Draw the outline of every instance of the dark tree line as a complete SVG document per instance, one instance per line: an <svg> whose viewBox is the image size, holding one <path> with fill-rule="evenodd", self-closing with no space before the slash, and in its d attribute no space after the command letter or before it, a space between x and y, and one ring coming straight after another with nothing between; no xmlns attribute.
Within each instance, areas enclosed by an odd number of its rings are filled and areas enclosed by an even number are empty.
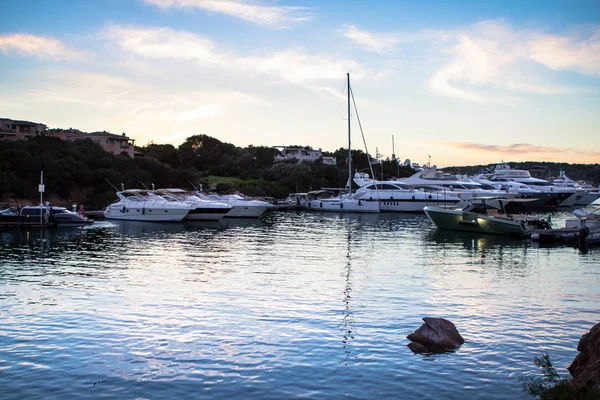
<svg viewBox="0 0 600 400"><path fill-rule="evenodd" d="M125 155L111 155L90 140L63 141L57 138L41 136L22 141L0 141L0 200L5 203L35 202L39 198L38 187L40 171L44 170L46 191L45 198L56 204L67 205L74 203L84 204L87 208L102 208L116 199L115 190L108 182L119 188L142 188L146 186L191 188L200 184L205 186L216 182L218 192L241 192L251 196L283 198L291 192L303 192L324 188L344 188L348 179L347 150L342 148L323 155L337 157L337 166L324 165L320 160L312 163L299 163L294 160L272 164L277 150L262 146L250 146L242 148L206 135L194 135L177 147L167 144L150 144L141 148L142 157L131 158ZM600 165L528 162L524 163L511 163L512 167L531 170L547 180L548 174L556 176L562 168L571 179L588 181L597 186L600 182ZM384 180L394 177L406 177L415 172L409 167L400 167L388 159L373 167L376 178ZM352 171L369 172L369 160L363 151L352 150ZM485 166L445 168L449 172L478 174Z"/></svg>
<svg viewBox="0 0 600 400"><path fill-rule="evenodd" d="M207 185L213 182L212 176L231 178L231 183L220 183L216 188L221 191L240 191L248 195L282 198L291 192L315 190L324 187L345 187L348 178L346 149L340 149L328 155L337 157L338 166L327 166L318 161L311 163L298 163L294 160L272 164L276 149L262 146L250 146L242 148L206 135L194 135L177 147L167 144L150 144L140 149L144 156L133 159L124 155L111 155L90 140L63 141L57 138L41 136L22 141L0 141L0 200L5 203L35 202L39 198L38 187L40 172L43 168L46 191L43 197L56 204L68 205L72 203L84 204L88 208L101 208L116 199L115 190L109 182L120 189L122 184L125 188L162 187L174 187L191 188L200 184ZM353 169L368 171L367 155L361 151L352 151ZM398 168L388 161L382 164L385 178L398 175ZM402 169L401 176L407 176L411 171Z"/></svg>

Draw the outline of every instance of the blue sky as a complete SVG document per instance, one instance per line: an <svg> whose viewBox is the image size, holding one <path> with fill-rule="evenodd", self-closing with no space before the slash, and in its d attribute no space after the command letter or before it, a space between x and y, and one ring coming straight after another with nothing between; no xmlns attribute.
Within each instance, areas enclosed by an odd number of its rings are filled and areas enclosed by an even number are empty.
<svg viewBox="0 0 600 400"><path fill-rule="evenodd" d="M22 1L2 0L0 8L0 98L0 116L42 122L49 126L129 134L140 146L150 142L179 144L192 134L206 134L240 146L301 144L331 150L346 146L345 75L349 72L369 151L391 156L393 134L397 156L421 163L432 157L432 163L443 166L527 160L580 162L600 162L600 1L379 1L157 0ZM353 148L362 148L357 123L353 124Z"/></svg>

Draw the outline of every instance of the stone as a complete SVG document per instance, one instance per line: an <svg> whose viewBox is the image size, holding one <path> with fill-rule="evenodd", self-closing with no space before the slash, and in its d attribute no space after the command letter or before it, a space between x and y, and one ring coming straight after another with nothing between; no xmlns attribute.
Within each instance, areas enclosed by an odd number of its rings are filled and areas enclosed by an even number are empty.
<svg viewBox="0 0 600 400"><path fill-rule="evenodd" d="M592 327L590 331L582 336L579 342L577 349L579 353L568 368L572 376L570 384L580 398L590 391L600 391L600 322Z"/></svg>
<svg viewBox="0 0 600 400"><path fill-rule="evenodd" d="M424 346L423 345L416 342L410 342L407 346L415 353L425 353L430 351Z"/></svg>
<svg viewBox="0 0 600 400"><path fill-rule="evenodd" d="M427 317L422 319L425 323L411 334L407 336L408 339L423 346L432 352L441 352L450 350L454 350L464 343L464 340L452 322L442 318L433 318Z"/></svg>

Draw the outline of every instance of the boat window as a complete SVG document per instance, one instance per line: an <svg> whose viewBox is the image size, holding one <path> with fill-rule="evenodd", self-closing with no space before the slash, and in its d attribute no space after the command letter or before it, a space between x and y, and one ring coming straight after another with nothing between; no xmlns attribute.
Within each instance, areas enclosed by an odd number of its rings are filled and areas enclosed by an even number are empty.
<svg viewBox="0 0 600 400"><path fill-rule="evenodd" d="M483 189L489 190L493 190L497 189L493 186L488 184L481 183L480 185L482 186L479 186Z"/></svg>
<svg viewBox="0 0 600 400"><path fill-rule="evenodd" d="M26 216L39 216L40 214L40 209L38 208L25 208L21 211L21 215ZM43 213L44 215L46 210L44 208Z"/></svg>
<svg viewBox="0 0 600 400"><path fill-rule="evenodd" d="M380 185L383 190L400 190L399 188L391 184L384 184Z"/></svg>
<svg viewBox="0 0 600 400"><path fill-rule="evenodd" d="M486 214L487 212L485 204L477 203L475 205L474 203L469 211L477 213Z"/></svg>

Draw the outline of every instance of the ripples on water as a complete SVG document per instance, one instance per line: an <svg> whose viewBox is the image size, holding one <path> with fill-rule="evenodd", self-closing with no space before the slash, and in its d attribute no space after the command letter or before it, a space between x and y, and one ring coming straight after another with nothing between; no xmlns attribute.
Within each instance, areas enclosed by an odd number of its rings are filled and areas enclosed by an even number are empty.
<svg viewBox="0 0 600 400"><path fill-rule="evenodd" d="M1 232L0 248L0 397L20 399L91 397L136 398L322 398L491 399L526 398L517 376L536 372L531 359L548 351L561 374L573 359L579 337L600 320L600 248L584 253L569 247L541 248L521 239L435 231L424 215L352 215L296 213L272 213L262 221L235 220L217 224L99 223L87 228ZM423 316L440 316L453 320L467 341L457 352L438 355L412 355L404 337L419 326Z"/></svg>

